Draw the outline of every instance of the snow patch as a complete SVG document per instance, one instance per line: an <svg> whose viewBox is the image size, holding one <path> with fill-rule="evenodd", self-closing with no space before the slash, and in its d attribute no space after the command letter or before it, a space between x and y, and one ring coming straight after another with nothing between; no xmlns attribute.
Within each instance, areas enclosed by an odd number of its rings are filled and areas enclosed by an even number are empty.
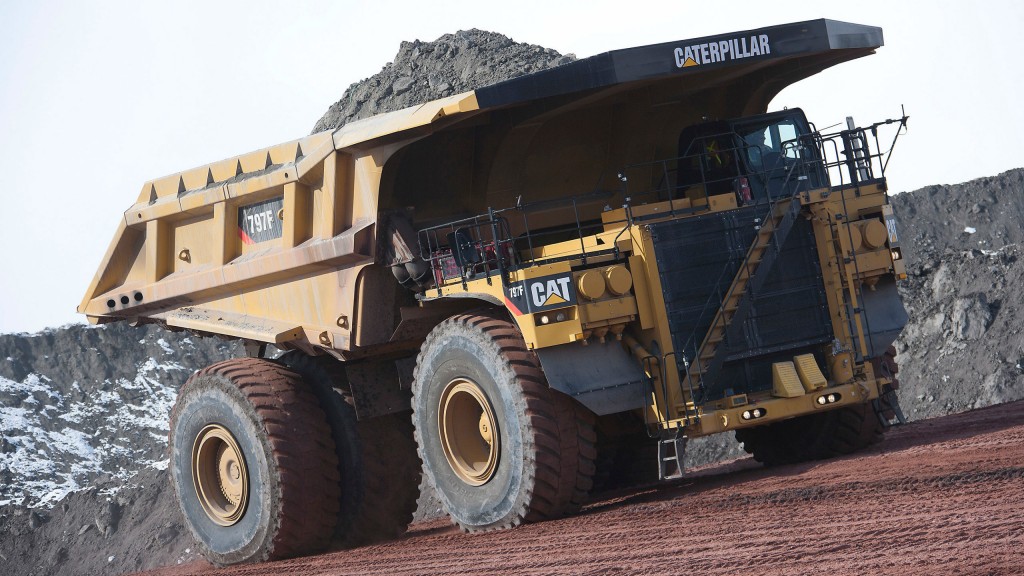
<svg viewBox="0 0 1024 576"><path fill-rule="evenodd" d="M175 355L176 351L171 347L165 339L161 338L157 340L157 345L161 347L165 354L170 355Z"/></svg>
<svg viewBox="0 0 1024 576"><path fill-rule="evenodd" d="M19 396L23 396L24 401L36 402L33 396L37 393L44 395L48 398L56 400L58 404L61 404L63 399L59 392L53 390L52 386L43 381L49 381L49 378L33 373L26 376L22 382L18 382L0 377L0 394ZM28 400L28 398L33 398L33 400Z"/></svg>
<svg viewBox="0 0 1024 576"><path fill-rule="evenodd" d="M968 226L964 228L964 232L968 234L975 234L977 231L977 229L973 227Z"/></svg>
<svg viewBox="0 0 1024 576"><path fill-rule="evenodd" d="M163 452L169 427L168 416L177 396L176 387L163 382L184 380L179 373L189 371L177 362L165 362L149 359L138 365L134 377L109 379L85 393L77 381L69 386L80 401L66 400L47 377L31 373L20 382L0 377L0 435L2 442L0 453L0 470L9 471L10 482L0 485L0 502L24 504L33 507L50 507L72 492L88 488L97 476L126 481L140 465L166 469L167 461L149 460L155 455Z"/></svg>

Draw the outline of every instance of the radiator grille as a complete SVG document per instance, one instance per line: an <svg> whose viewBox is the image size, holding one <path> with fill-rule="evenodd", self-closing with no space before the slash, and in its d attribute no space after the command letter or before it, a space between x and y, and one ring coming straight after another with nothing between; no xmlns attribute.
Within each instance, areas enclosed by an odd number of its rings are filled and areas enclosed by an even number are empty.
<svg viewBox="0 0 1024 576"><path fill-rule="evenodd" d="M795 224L772 271L758 294L754 295L751 311L743 325L743 339L728 344L726 362L719 377L724 379L723 390L731 389L735 393L753 392L771 387L770 363L779 357L787 358L832 340L832 330L811 224L801 218ZM764 206L753 206L726 212L654 224L650 226L672 338L673 350L693 359L756 234L755 218L764 214Z"/></svg>

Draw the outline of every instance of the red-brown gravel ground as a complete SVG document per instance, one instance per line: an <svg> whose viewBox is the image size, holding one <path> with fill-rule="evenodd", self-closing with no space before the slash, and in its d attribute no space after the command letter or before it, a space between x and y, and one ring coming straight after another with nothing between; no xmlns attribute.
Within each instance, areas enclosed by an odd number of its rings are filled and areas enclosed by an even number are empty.
<svg viewBox="0 0 1024 576"><path fill-rule="evenodd" d="M413 526L406 537L394 542L308 558L216 570L200 562L147 573L166 576L196 573L215 575L287 575L522 574L834 574L1024 574L1024 401L914 423L889 432L884 442L852 457L766 469L748 458L694 472L677 483L603 496L576 516L502 532L469 535L458 532L445 518Z"/></svg>

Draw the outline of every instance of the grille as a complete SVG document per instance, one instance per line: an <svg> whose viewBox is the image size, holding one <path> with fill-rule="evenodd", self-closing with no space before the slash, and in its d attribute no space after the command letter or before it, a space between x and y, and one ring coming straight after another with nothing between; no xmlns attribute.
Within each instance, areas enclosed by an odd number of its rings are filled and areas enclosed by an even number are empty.
<svg viewBox="0 0 1024 576"><path fill-rule="evenodd" d="M832 329L811 224L800 218L794 225L772 270L758 294L753 295L752 308L743 325L743 337L737 342L728 342L726 362L719 376L726 384L718 389L738 393L753 392L771 387L770 362L806 351L832 340ZM659 271L674 350L690 359L694 357L756 234L755 218L764 214L764 206L752 206L727 212L653 224L650 229Z"/></svg>

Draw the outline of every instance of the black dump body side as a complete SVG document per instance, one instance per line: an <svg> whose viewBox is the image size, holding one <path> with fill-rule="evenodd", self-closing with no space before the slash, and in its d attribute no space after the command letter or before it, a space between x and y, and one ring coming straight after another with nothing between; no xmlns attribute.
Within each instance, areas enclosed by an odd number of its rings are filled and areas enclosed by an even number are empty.
<svg viewBox="0 0 1024 576"><path fill-rule="evenodd" d="M762 112L773 96L786 86L838 63L866 55L883 45L882 28L825 19L820 19L612 51L475 90L481 109L508 106L581 92L596 91L623 84L659 80L674 76L691 76L697 85L709 82L701 75L714 72L717 79L711 83L733 80L747 74L757 74L756 82L743 89L733 90L731 98L736 100L738 113L741 109L749 113Z"/></svg>

